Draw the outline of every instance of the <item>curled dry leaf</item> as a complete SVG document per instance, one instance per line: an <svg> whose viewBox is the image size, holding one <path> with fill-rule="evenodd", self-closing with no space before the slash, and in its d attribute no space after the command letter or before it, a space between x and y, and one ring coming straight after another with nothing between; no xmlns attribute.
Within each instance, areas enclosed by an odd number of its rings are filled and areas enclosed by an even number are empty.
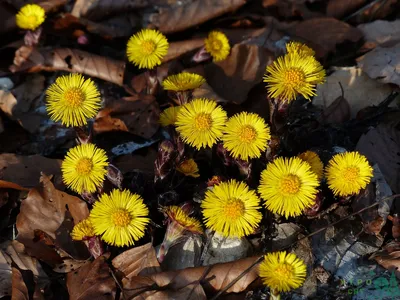
<svg viewBox="0 0 400 300"><path fill-rule="evenodd" d="M381 20L377 20L371 23L361 24L357 27L363 32L366 43L371 43L370 47L375 47L378 45L384 47L389 47L394 45L400 42L400 20L391 21Z"/></svg>
<svg viewBox="0 0 400 300"><path fill-rule="evenodd" d="M189 1L177 4L167 8L160 8L159 12L150 16L149 20L150 24L150 27L157 27L161 32L168 33L178 32L203 23L209 20L222 15L226 13L234 11L245 4L244 0L205 0L201 1Z"/></svg>
<svg viewBox="0 0 400 300"><path fill-rule="evenodd" d="M2 250L0 252L0 279L1 277L0 284L0 297L2 298L6 296L10 296L12 291L12 269L11 265L12 261L10 257ZM10 243L9 242L5 242L7 243L1 245L2 247L6 246Z"/></svg>
<svg viewBox="0 0 400 300"><path fill-rule="evenodd" d="M116 293L116 284L110 272L110 269L106 261L107 257L103 256L100 256L92 262L88 262L78 270L67 274L67 281L66 281L69 294L70 300L90 300L94 299L99 300L111 300L115 299Z"/></svg>
<svg viewBox="0 0 400 300"><path fill-rule="evenodd" d="M174 42L170 43L167 55L163 58L163 62L166 62L174 59L186 53L198 48L202 47L204 44L204 38L196 38L196 39Z"/></svg>
<svg viewBox="0 0 400 300"><path fill-rule="evenodd" d="M157 131L159 127L159 106L154 96L150 95L142 95L138 96L127 97L120 99L116 99L110 98L106 99L105 108L99 112L94 124L94 129L97 133L117 130L129 132L147 139L151 138Z"/></svg>
<svg viewBox="0 0 400 300"><path fill-rule="evenodd" d="M362 6L368 1L366 0L355 0L351 1L345 0L329 0L329 1L326 8L326 15L334 18L341 19L345 17L354 12Z"/></svg>
<svg viewBox="0 0 400 300"><path fill-rule="evenodd" d="M349 104L345 97L341 96L340 96L332 102L329 106L324 109L322 113L321 122L327 123L327 124L331 123L338 124L348 121L351 117L351 109Z"/></svg>
<svg viewBox="0 0 400 300"><path fill-rule="evenodd" d="M110 58L89 53L81 50L66 48L44 49L37 49L27 46L23 46L16 51L13 65L9 68L13 72L28 72L51 71L60 70L80 73L95 77L114 83L118 85L122 85L123 81L125 66L125 62L115 60Z"/></svg>
<svg viewBox="0 0 400 300"><path fill-rule="evenodd" d="M83 256L87 254L83 245L77 243L73 243L70 235L73 225L84 219L89 215L89 211L85 202L78 198L57 190L46 175L42 175L40 181L40 185L36 188L31 189L26 199L22 201L19 215L17 216L16 225L18 232L17 240L25 245L27 253L36 257L46 262L51 265L62 262L61 256L55 252L54 247L49 247L44 240L35 241L35 230L41 230L47 234L63 249L75 257ZM67 211L71 214L72 218L66 218Z"/></svg>
<svg viewBox="0 0 400 300"><path fill-rule="evenodd" d="M382 250L380 251L375 252L370 258L370 259L374 259L377 263L386 269L391 271L395 271L397 278L400 278L400 243L397 241L392 241L384 246Z"/></svg>

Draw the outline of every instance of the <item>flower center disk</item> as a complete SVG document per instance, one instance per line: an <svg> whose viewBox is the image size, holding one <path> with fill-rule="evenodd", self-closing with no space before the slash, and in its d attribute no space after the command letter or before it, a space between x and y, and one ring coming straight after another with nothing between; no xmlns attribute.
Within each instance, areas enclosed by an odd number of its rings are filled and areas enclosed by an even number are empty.
<svg viewBox="0 0 400 300"><path fill-rule="evenodd" d="M156 45L153 41L147 40L145 41L143 41L141 45L143 54L148 55L152 54L155 50L156 49Z"/></svg>
<svg viewBox="0 0 400 300"><path fill-rule="evenodd" d="M200 113L195 117L194 124L196 129L201 130L208 130L211 128L212 124L212 119L210 114L204 113Z"/></svg>
<svg viewBox="0 0 400 300"><path fill-rule="evenodd" d="M84 101L85 97L83 92L78 88L71 88L64 93L64 98L67 105L72 108L76 108L80 106Z"/></svg>
<svg viewBox="0 0 400 300"><path fill-rule="evenodd" d="M91 159L87 158L83 158L81 159L80 159L76 166L76 172L80 175L87 175L92 171L93 167L93 163Z"/></svg>
<svg viewBox="0 0 400 300"><path fill-rule="evenodd" d="M280 189L284 194L291 195L295 194L298 192L299 192L301 184L299 177L295 175L290 174L281 179L280 185Z"/></svg>
<svg viewBox="0 0 400 300"><path fill-rule="evenodd" d="M256 131L253 127L249 125L245 125L240 129L239 136L241 141L246 143L250 143L254 141L255 140L257 136L257 132Z"/></svg>
<svg viewBox="0 0 400 300"><path fill-rule="evenodd" d="M129 225L132 219L132 218L128 211L127 211L123 209L119 209L114 212L113 212L111 216L113 224L116 226L121 227L125 227Z"/></svg>
<svg viewBox="0 0 400 300"><path fill-rule="evenodd" d="M34 15L29 15L27 18L27 22L31 24L33 24L37 23L38 20L36 16Z"/></svg>
<svg viewBox="0 0 400 300"><path fill-rule="evenodd" d="M305 81L305 76L304 72L299 69L293 68L289 69L284 73L284 81L285 85L289 86L293 88L297 88L301 86Z"/></svg>
<svg viewBox="0 0 400 300"><path fill-rule="evenodd" d="M343 172L343 179L344 177L345 181L352 182L356 181L359 176L359 168L355 167L347 167Z"/></svg>
<svg viewBox="0 0 400 300"><path fill-rule="evenodd" d="M224 215L232 219L237 219L243 215L245 210L245 208L244 204L240 199L232 198L230 199L229 199L223 208Z"/></svg>
<svg viewBox="0 0 400 300"><path fill-rule="evenodd" d="M213 40L212 43L212 47L214 51L219 51L222 47L222 42L218 40Z"/></svg>
<svg viewBox="0 0 400 300"><path fill-rule="evenodd" d="M275 270L276 277L279 278L283 278L287 279L291 278L291 277L293 273L293 268L291 265L287 264L283 264L283 265L278 266Z"/></svg>

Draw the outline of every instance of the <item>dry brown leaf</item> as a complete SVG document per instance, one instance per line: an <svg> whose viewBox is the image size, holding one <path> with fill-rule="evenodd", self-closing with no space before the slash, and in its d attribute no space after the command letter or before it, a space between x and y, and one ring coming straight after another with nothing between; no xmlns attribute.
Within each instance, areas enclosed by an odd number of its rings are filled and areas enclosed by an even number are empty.
<svg viewBox="0 0 400 300"><path fill-rule="evenodd" d="M17 184L10 182L2 180L0 180L0 189L13 189L23 191L27 191L30 189L21 186Z"/></svg>
<svg viewBox="0 0 400 300"><path fill-rule="evenodd" d="M326 15L329 17L340 19L354 12L362 6L368 1L366 0L355 0L351 1L345 0L329 0L326 10Z"/></svg>
<svg viewBox="0 0 400 300"><path fill-rule="evenodd" d="M202 47L204 44L204 38L197 38L195 39L187 40L183 41L175 42L170 43L167 55L163 58L163 62L166 62L174 59L186 53L198 48Z"/></svg>
<svg viewBox="0 0 400 300"><path fill-rule="evenodd" d="M27 253L36 257L52 265L62 262L60 256L55 252L54 247L49 247L45 242L39 241L35 242L35 230L41 230L54 239L58 246L65 250L72 256L77 257L87 254L86 249L83 244L73 243L70 235L73 225L84 219L89 215L89 211L85 202L76 197L67 194L58 190L56 190L49 177L42 175L40 181L40 186L36 188L31 189L26 199L22 201L19 215L17 216L16 225L18 232L17 240L25 245ZM67 211L71 214L71 218L66 218Z"/></svg>
<svg viewBox="0 0 400 300"><path fill-rule="evenodd" d="M362 33L359 29L355 28L344 22L331 18L316 18L308 20L292 25L286 32L291 36L296 37L305 41L316 51L316 56L320 58L325 56L331 52L335 52L336 46L346 41L355 42L359 41L362 37Z"/></svg>
<svg viewBox="0 0 400 300"><path fill-rule="evenodd" d="M94 130L97 132L104 132L116 130L127 131L136 135L149 139L156 133L159 127L159 106L153 95L141 95L139 96L127 97L120 99L112 99L111 97L106 99L105 108L99 112L94 124Z"/></svg>
<svg viewBox="0 0 400 300"><path fill-rule="evenodd" d="M134 276L149 276L156 273L161 272L161 269L156 256L155 250L151 243L149 243L142 246L136 247L126 251L114 258L112 261L114 268L123 274L123 277L129 279Z"/></svg>
<svg viewBox="0 0 400 300"><path fill-rule="evenodd" d="M110 272L109 266L106 262L106 256L99 256L95 261L89 262L78 270L67 274L67 284L70 300L90 300L94 299L99 300L111 300L115 299L116 293L116 284Z"/></svg>
<svg viewBox="0 0 400 300"><path fill-rule="evenodd" d="M358 61L358 66L370 77L374 79L378 79L381 83L392 83L400 86L400 43L398 43L394 46L389 48L384 48L378 47L373 50L362 57Z"/></svg>
<svg viewBox="0 0 400 300"><path fill-rule="evenodd" d="M66 48L44 49L35 49L27 46L23 46L16 51L13 65L9 68L13 72L29 72L50 71L61 70L71 72L76 72L99 78L119 85L123 85L123 81L125 66L125 62L115 60L110 58L89 53L81 50Z"/></svg>
<svg viewBox="0 0 400 300"><path fill-rule="evenodd" d="M295 17L299 18L306 19L314 18L323 16L323 14L319 12L309 10L305 3L310 1L305 1L301 0L297 1L289 0L262 0L262 6L270 11L274 11L281 17L287 19Z"/></svg>
<svg viewBox="0 0 400 300"><path fill-rule="evenodd" d="M149 26L158 28L161 32L168 33L178 32L203 23L209 20L222 15L226 13L234 11L245 4L245 0L212 0L194 1L193 0L185 2L166 8L160 8L158 13L150 15Z"/></svg>
<svg viewBox="0 0 400 300"><path fill-rule="evenodd" d="M321 121L328 124L330 123L339 124L347 121L350 120L351 116L351 109L349 104L347 100L342 96L340 96L330 104L323 112Z"/></svg>
<svg viewBox="0 0 400 300"><path fill-rule="evenodd" d="M0 298L7 296L10 296L12 291L12 269L11 265L12 261L10 257L5 253L2 251L0 251ZM2 244L2 248L4 245L8 246L8 242L5 243L7 244Z"/></svg>
<svg viewBox="0 0 400 300"><path fill-rule="evenodd" d="M250 45L238 44L233 47L230 56L226 59L217 63L211 63L205 66L204 70L206 81L219 96L231 102L238 104L243 103L247 98L249 91L257 84L262 81L266 66L272 62L274 56L269 51L255 45Z"/></svg>
<svg viewBox="0 0 400 300"><path fill-rule="evenodd" d="M378 20L370 23L358 25L358 28L363 32L366 43L369 43L370 48L378 46L386 47L390 47L400 42L400 20L390 21L382 20Z"/></svg>
<svg viewBox="0 0 400 300"><path fill-rule="evenodd" d="M39 178L41 170L47 174L53 174L56 186L63 187L60 168L61 164L60 160L46 158L38 155L26 156L21 156L14 154L4 153L6 154L0 154L0 179L11 182L24 187L29 188L36 186Z"/></svg>
<svg viewBox="0 0 400 300"><path fill-rule="evenodd" d="M340 82L343 88L343 93L350 106L351 112L351 116L355 117L360 110L366 107L380 104L392 91L392 87L383 84L371 79L358 68L354 67L349 68L339 68L326 78L326 83L317 86L316 97L314 97L313 102L316 105L320 105L325 109L331 105L336 99L342 95L342 92L339 83Z"/></svg>
<svg viewBox="0 0 400 300"><path fill-rule="evenodd" d="M374 20L385 19L389 15L395 12L399 11L400 6L400 2L397 0L375 0L377 1L372 1L368 7L360 13L350 19L352 23L357 23L357 24L370 22Z"/></svg>
<svg viewBox="0 0 400 300"><path fill-rule="evenodd" d="M395 271L397 278L400 278L400 245L398 241L392 241L384 246L382 250L375 253L370 257L370 259L372 258L380 265L386 269L391 271Z"/></svg>

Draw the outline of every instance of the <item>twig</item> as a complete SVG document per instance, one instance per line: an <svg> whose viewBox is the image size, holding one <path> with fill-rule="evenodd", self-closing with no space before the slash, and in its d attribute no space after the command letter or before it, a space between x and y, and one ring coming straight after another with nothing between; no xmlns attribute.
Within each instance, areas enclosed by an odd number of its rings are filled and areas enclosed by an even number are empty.
<svg viewBox="0 0 400 300"><path fill-rule="evenodd" d="M114 273L114 272L110 266L109 265L109 270L115 282L118 286L121 291L121 295L122 299L125 299L124 293L124 289L123 288L116 277Z"/></svg>
<svg viewBox="0 0 400 300"><path fill-rule="evenodd" d="M211 265L207 267L204 271L202 275L199 280L195 283L194 282L194 287L192 289L187 298L189 300L194 292L195 288L202 282L210 271L212 267L212 265Z"/></svg>
<svg viewBox="0 0 400 300"><path fill-rule="evenodd" d="M347 21L353 17L361 13L362 13L377 3L381 1L382 0L375 0L365 6L361 8L349 16L342 19L342 21Z"/></svg>

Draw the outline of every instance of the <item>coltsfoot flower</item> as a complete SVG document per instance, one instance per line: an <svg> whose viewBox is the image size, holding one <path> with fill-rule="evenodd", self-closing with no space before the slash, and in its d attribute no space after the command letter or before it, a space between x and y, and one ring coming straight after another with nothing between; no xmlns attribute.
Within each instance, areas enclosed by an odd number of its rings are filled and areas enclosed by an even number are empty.
<svg viewBox="0 0 400 300"><path fill-rule="evenodd" d="M200 176L198 173L199 171L197 163L192 159L187 159L179 164L176 168L177 171L185 175L186 176L188 176L196 178Z"/></svg>
<svg viewBox="0 0 400 300"><path fill-rule="evenodd" d="M160 118L159 120L160 124L164 127L171 125L175 125L175 123L177 119L177 115L181 107L182 106L174 106L166 109L160 114Z"/></svg>
<svg viewBox="0 0 400 300"><path fill-rule="evenodd" d="M225 34L219 31L211 31L205 41L205 48L208 53L213 57L213 61L216 62L221 61L227 58L230 52L230 48L229 41Z"/></svg>
<svg viewBox="0 0 400 300"><path fill-rule="evenodd" d="M324 167L322 162L317 153L316 153L312 151L307 151L298 155L299 158L306 162L310 164L312 172L313 171L318 176L318 180L321 180L323 176L323 171Z"/></svg>
<svg viewBox="0 0 400 300"><path fill-rule="evenodd" d="M196 89L206 82L205 78L203 76L193 73L184 72L177 74L168 76L162 83L163 86L165 90L176 91L174 92L179 92Z"/></svg>
<svg viewBox="0 0 400 300"><path fill-rule="evenodd" d="M287 53L296 53L301 55L302 56L313 56L315 55L315 51L311 48L304 44L299 42L293 42L293 41L286 44L286 49Z"/></svg>
<svg viewBox="0 0 400 300"><path fill-rule="evenodd" d="M32 31L38 28L44 21L46 17L45 12L45 10L40 6L36 4L25 4L19 11L16 16L16 23L19 28L27 30L32 30Z"/></svg>
<svg viewBox="0 0 400 300"><path fill-rule="evenodd" d="M73 240L81 241L95 236L94 229L92 224L89 218L87 218L75 225L71 233L71 236Z"/></svg>

